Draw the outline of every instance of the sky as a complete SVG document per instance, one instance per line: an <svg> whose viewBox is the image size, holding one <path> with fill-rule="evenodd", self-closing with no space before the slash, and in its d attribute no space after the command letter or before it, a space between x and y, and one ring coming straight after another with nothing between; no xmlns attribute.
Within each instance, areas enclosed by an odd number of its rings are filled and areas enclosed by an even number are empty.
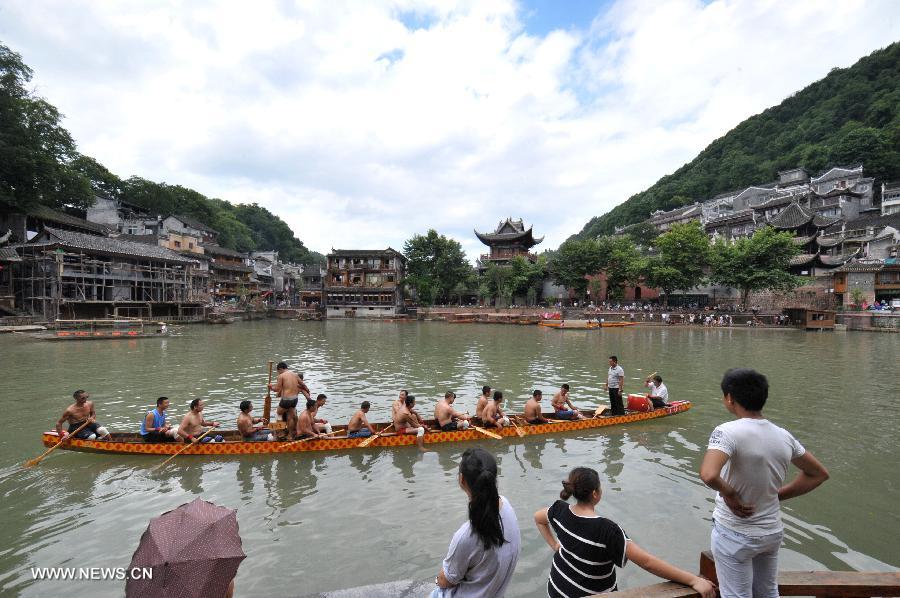
<svg viewBox="0 0 900 598"><path fill-rule="evenodd" d="M132 175L183 186L236 203L258 203L284 219L309 249L401 248L406 240L431 228L460 242L471 260L487 251L472 231L490 232L506 217L523 219L543 241L535 250L553 249L583 225L692 159L703 148L742 121L839 68L900 39L900 2L893 0L694 1L478 0L175 1L5 0L0 4L0 42L19 52L34 71L33 89L60 109L80 151L95 158L123 179Z"/></svg>

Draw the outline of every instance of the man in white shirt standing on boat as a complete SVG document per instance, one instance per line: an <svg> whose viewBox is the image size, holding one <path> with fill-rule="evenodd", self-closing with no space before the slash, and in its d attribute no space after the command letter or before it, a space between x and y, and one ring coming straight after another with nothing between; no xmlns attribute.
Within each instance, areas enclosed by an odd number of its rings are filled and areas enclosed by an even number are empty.
<svg viewBox="0 0 900 598"><path fill-rule="evenodd" d="M625 410L623 400L624 376L625 376L623 368L619 366L617 356L614 355L609 357L608 362L609 366L607 384L608 391L611 407L612 415L625 415Z"/></svg>
<svg viewBox="0 0 900 598"><path fill-rule="evenodd" d="M715 501L711 546L715 561L721 595L725 598L751 596L778 597L777 572L778 551L783 537L783 526L780 515L780 502L810 492L828 479L828 472L789 432L763 418L762 409L768 397L768 383L766 377L751 369L740 368L727 371L721 383L725 408L739 419L717 426L710 437L708 448L700 469L700 478L711 488L718 491ZM790 463L798 468L801 473L788 484L784 484Z"/></svg>

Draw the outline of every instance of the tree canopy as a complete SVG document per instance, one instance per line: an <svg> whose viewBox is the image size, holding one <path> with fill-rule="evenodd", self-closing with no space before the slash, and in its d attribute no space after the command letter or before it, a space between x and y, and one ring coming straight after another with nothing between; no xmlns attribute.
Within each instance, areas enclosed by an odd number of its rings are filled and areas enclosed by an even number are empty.
<svg viewBox="0 0 900 598"><path fill-rule="evenodd" d="M651 187L632 196L606 214L591 219L575 237L582 239L613 233L615 228L641 222L657 209L668 210L774 179L778 171L802 166L814 174L834 165L864 164L867 174L883 181L900 179L900 41L863 58L847 69L834 69L826 77L796 93L779 104L742 122L724 136L714 141L694 159L671 174L663 177Z"/></svg>
<svg viewBox="0 0 900 598"><path fill-rule="evenodd" d="M668 297L673 291L680 290L686 291L699 285L703 280L710 255L710 241L699 222L677 223L654 241L657 254L648 259L645 271L646 282L652 287L660 288L664 294L664 303L668 304Z"/></svg>
<svg viewBox="0 0 900 598"><path fill-rule="evenodd" d="M433 228L424 235L417 234L405 242L403 252L407 259L407 284L416 290L418 299L421 303L429 305L440 302L449 302L454 295L459 296L458 286L470 279L473 269L467 260L459 242L438 234Z"/></svg>

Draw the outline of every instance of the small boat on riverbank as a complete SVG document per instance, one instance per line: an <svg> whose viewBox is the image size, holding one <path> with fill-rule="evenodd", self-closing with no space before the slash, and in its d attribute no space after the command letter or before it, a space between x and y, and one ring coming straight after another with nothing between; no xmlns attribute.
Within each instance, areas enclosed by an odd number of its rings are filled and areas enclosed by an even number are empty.
<svg viewBox="0 0 900 598"><path fill-rule="evenodd" d="M146 324L139 320L60 320L56 322L57 329L29 334L31 338L48 341L97 340L113 340L160 337L168 336L168 332L164 323L154 324Z"/></svg>
<svg viewBox="0 0 900 598"><path fill-rule="evenodd" d="M299 442L275 441L242 441L237 431L220 431L225 441L198 444L186 449L181 455L232 455L294 453L316 451L338 451L360 449L361 438L331 437ZM690 401L675 401L668 407L648 412L633 412L620 416L602 416L590 419L570 421L560 421L544 424L519 426L526 436L538 436L608 427L667 417L689 410L692 405ZM145 443L138 433L113 433L110 441L84 440L74 439L59 448L71 451L126 455L172 455L185 448L183 443ZM498 440L486 436L474 429L447 432L431 431L424 436L425 444L453 443L480 440L487 442L501 442L510 438L518 438L515 427L508 427L503 429L489 428L490 432L503 436ZM373 440L368 447L377 448L415 445L416 435L400 435L389 432ZM42 443L49 448L59 442L56 432L45 432L42 436ZM382 430L390 424L372 424L378 430ZM347 426L334 426L334 431L345 430ZM548 418L552 418L554 414L544 414Z"/></svg>

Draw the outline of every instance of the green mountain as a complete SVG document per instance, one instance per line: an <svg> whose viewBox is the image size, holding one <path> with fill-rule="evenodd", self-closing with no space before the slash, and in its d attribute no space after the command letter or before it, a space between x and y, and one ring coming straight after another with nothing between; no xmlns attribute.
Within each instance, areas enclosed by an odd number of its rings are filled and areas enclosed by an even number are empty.
<svg viewBox="0 0 900 598"><path fill-rule="evenodd" d="M574 238L589 238L614 232L615 227L641 222L657 209L667 210L713 197L718 194L773 180L778 171L803 166L813 175L833 165L864 164L866 173L879 181L900 179L900 42L896 42L863 58L847 69L833 69L827 76L789 97L780 104L744 121L722 137L714 141L694 159L671 174L663 177L649 188L632 196L606 214L592 218Z"/></svg>

